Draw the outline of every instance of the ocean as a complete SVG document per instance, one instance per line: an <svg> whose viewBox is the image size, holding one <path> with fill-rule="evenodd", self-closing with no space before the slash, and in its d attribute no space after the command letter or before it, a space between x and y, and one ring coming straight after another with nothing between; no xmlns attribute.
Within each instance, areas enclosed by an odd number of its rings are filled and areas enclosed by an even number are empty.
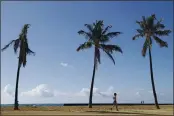
<svg viewBox="0 0 174 116"><path fill-rule="evenodd" d="M64 106L64 104L19 104L19 106L35 106L33 105L38 106ZM4 106L2 107L7 106L14 106L14 104L1 104L1 106Z"/></svg>
<svg viewBox="0 0 174 116"><path fill-rule="evenodd" d="M49 103L45 104L47 103L43 104L36 104L38 103L34 104L35 103L31 104L19 104L19 106L88 106L88 103L71 103L57 104ZM139 103L118 103L118 105L154 105L154 103L147 103L143 104ZM112 103L93 103L93 105L112 105ZM14 106L14 104L1 104L2 107L10 106ZM159 103L159 105L173 105L173 103Z"/></svg>

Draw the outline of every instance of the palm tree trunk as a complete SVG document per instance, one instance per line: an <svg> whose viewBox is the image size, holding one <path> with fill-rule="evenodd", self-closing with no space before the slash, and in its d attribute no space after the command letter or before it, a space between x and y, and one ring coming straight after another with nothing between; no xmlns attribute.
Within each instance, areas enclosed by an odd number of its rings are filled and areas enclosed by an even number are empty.
<svg viewBox="0 0 174 116"><path fill-rule="evenodd" d="M18 105L19 107L18 100L18 85L19 81L20 67L21 67L20 58L18 62L18 66L17 75L16 82L15 95L14 108L14 110L19 110Z"/></svg>
<svg viewBox="0 0 174 116"><path fill-rule="evenodd" d="M94 80L95 76L96 62L96 49L95 47L94 60L93 73L92 78L90 91L89 102L89 108L92 108L92 102L93 92Z"/></svg>
<svg viewBox="0 0 174 116"><path fill-rule="evenodd" d="M152 88L154 97L155 103L157 109L160 109L160 107L159 107L156 93L154 80L153 75L153 71L152 62L151 49L149 46L149 54L150 66L151 78Z"/></svg>

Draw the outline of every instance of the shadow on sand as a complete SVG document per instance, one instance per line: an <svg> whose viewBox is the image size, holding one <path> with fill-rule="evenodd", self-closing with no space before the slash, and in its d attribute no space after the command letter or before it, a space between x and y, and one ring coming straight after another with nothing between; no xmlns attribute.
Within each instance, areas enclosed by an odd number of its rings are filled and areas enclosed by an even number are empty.
<svg viewBox="0 0 174 116"><path fill-rule="evenodd" d="M105 111L85 111L88 112L99 113L103 113L101 114L105 113L112 114L117 114L117 115L121 114L119 115L123 114L127 115L125 114L134 115L148 116L159 116L161 115L153 114L149 114L137 112L123 112L119 111L115 112Z"/></svg>

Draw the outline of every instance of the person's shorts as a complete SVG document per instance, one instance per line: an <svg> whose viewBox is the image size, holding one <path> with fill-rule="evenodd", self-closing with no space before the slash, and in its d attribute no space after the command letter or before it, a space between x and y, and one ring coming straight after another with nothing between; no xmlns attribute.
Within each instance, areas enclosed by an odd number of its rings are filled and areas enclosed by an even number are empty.
<svg viewBox="0 0 174 116"><path fill-rule="evenodd" d="M113 102L114 106L117 102L115 101Z"/></svg>

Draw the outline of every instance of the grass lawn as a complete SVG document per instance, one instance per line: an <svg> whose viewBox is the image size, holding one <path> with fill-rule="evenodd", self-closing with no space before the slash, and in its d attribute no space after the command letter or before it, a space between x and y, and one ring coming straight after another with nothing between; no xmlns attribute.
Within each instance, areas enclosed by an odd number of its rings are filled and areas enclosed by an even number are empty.
<svg viewBox="0 0 174 116"><path fill-rule="evenodd" d="M7 106L9 107L1 107L1 112L2 116L9 115L23 115L21 116L30 115L95 115L93 116L98 115L133 115L152 116L164 116L168 115L172 116L173 114L173 105L161 105L159 110L155 109L155 106L151 105L132 105L134 106L129 105L125 106L121 105L120 107L119 105L119 111L113 110L115 109L111 110L111 107L113 106L94 106L92 107L94 108L90 109L86 106L40 106L35 108L30 106L22 106L19 111L15 111L14 112L13 107Z"/></svg>

